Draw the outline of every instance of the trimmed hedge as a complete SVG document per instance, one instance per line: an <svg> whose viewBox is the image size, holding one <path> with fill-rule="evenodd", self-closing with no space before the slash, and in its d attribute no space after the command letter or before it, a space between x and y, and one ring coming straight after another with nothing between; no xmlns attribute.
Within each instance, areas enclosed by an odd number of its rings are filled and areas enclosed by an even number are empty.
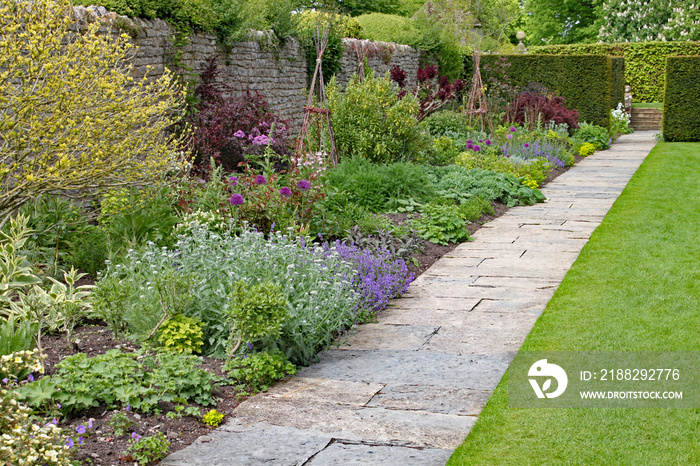
<svg viewBox="0 0 700 466"><path fill-rule="evenodd" d="M532 46L528 51L533 54L550 54L563 55L586 54L623 56L625 60L625 73L626 83L632 87L632 97L635 102L661 102L663 98L665 77L665 61L667 56L679 56L700 55L700 41L679 41L677 42L639 42L604 44L578 44L566 45Z"/></svg>
<svg viewBox="0 0 700 466"><path fill-rule="evenodd" d="M414 23L412 19L399 16L379 13L372 13L359 16L355 18L362 28L362 38L377 41L389 42L408 45L412 47L417 48L422 45L423 39L422 33Z"/></svg>
<svg viewBox="0 0 700 466"><path fill-rule="evenodd" d="M666 141L677 142L700 142L700 78L700 56L676 56L666 58L666 68L663 116L663 136Z"/></svg>
<svg viewBox="0 0 700 466"><path fill-rule="evenodd" d="M612 107L611 98L613 91L613 66L611 57L594 55L505 55L511 65L508 71L513 85L524 86L531 82L542 84L566 99L565 106L570 109L577 109L580 114L580 120L606 127L609 127L610 111ZM482 55L481 60L482 67L487 64L492 68L501 55ZM473 72L472 60L470 56L465 62L466 75L471 76Z"/></svg>
<svg viewBox="0 0 700 466"><path fill-rule="evenodd" d="M612 108L615 109L618 103L622 103L624 107L625 99L624 101L625 93L625 61L624 57L612 57L612 80L610 102Z"/></svg>

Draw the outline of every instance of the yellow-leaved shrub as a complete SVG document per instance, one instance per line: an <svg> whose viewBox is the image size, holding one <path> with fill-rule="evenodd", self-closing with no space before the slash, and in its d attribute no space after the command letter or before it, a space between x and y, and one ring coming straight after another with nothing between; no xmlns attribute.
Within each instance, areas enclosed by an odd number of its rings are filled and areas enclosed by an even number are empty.
<svg viewBox="0 0 700 466"><path fill-rule="evenodd" d="M184 107L184 92L168 70L159 79L134 78L128 60L133 47L126 35L117 37L99 32L99 21L76 29L72 15L73 8L69 0L3 0L0 4L0 145L0 214L4 220L20 205L44 193L80 195L93 194L112 187L148 183L161 179L165 173L178 168L178 139L165 131L179 119Z"/></svg>

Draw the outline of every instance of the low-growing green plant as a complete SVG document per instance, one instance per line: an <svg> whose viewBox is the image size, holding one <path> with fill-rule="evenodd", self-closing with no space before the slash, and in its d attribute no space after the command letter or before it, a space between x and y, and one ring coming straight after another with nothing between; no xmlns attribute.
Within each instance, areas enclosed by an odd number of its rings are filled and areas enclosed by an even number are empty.
<svg viewBox="0 0 700 466"><path fill-rule="evenodd" d="M180 353L196 354L200 352L203 344L203 334L200 321L198 319L188 317L183 314L176 314L164 322L160 328L160 332L157 338L165 351Z"/></svg>
<svg viewBox="0 0 700 466"><path fill-rule="evenodd" d="M490 202L478 196L467 200L461 203L458 208L459 214L462 218L469 222L476 222L483 214L492 215L494 214L494 209Z"/></svg>
<svg viewBox="0 0 700 466"><path fill-rule="evenodd" d="M436 191L440 196L454 199L461 203L474 197L478 196L490 202L499 201L510 207L517 205L532 205L538 202L544 202L545 198L539 190L524 186L519 178L507 173L500 173L476 168L468 170L458 166L449 166L447 167L437 167L433 169L433 175L437 178Z"/></svg>
<svg viewBox="0 0 700 466"><path fill-rule="evenodd" d="M230 379L241 384L248 386L253 392L264 391L273 383L289 374L293 374L297 371L295 367L280 351L265 351L235 358L228 362L226 366L226 370Z"/></svg>
<svg viewBox="0 0 700 466"><path fill-rule="evenodd" d="M448 135L450 133L458 135L465 134L472 130L468 126L468 116L462 112L447 110L442 110L433 113L426 117L423 122L431 135L435 137L440 137Z"/></svg>
<svg viewBox="0 0 700 466"><path fill-rule="evenodd" d="M582 143L590 143L594 144L597 150L605 150L609 148L612 141L610 133L607 128L587 123L581 123L573 135L573 139L581 142Z"/></svg>
<svg viewBox="0 0 700 466"><path fill-rule="evenodd" d="M466 228L466 221L460 214L459 207L455 204L450 205L428 204L423 209L422 217L411 221L411 225L422 238L433 243L444 245L451 243L457 243L469 240L470 236Z"/></svg>
<svg viewBox="0 0 700 466"><path fill-rule="evenodd" d="M252 347L253 341L268 339L274 340L279 337L283 323L289 317L288 302L284 295L282 286L268 282L260 283L247 288L244 281L239 281L234 284L227 303L226 312L230 318L231 329L229 346L230 346L229 358L233 357L245 338Z"/></svg>
<svg viewBox="0 0 700 466"><path fill-rule="evenodd" d="M398 200L413 199L419 202L428 202L435 194L433 183L427 176L424 166L407 163L395 163L384 165L373 164L363 158L354 158L342 162L332 169L327 170L323 179L326 186L344 191L347 195L348 201L361 206L372 212L381 212L399 207Z"/></svg>
<svg viewBox="0 0 700 466"><path fill-rule="evenodd" d="M276 232L268 239L260 232L245 230L236 236L219 235L202 228L180 239L173 250L157 248L154 244L147 244L143 251L130 251L122 264L110 264L105 272L105 278L97 284L98 307L101 313L108 313L108 304L118 316L140 312L146 302L151 306L160 306L158 292L154 284L156 278L172 273L196 277L190 290L191 304L181 313L201 319L204 336L203 354L224 357L228 354L231 327L227 315L227 299L235 283L242 280L249 286L261 283L272 283L280 285L284 296L288 301L289 318L284 321L278 340L261 342L261 350L278 348L293 362L304 363L309 361L318 350L331 343L334 333L353 322L358 300L350 282L356 273L352 264L343 260L333 251L325 251L308 240ZM102 295L100 289L104 284L110 290ZM116 317L110 321L119 323Z"/></svg>
<svg viewBox="0 0 700 466"><path fill-rule="evenodd" d="M119 411L114 411L111 416L110 419L107 423L108 426L112 428L115 437L121 437L127 434L132 428L136 423L130 418L125 410L121 410Z"/></svg>
<svg viewBox="0 0 700 466"><path fill-rule="evenodd" d="M126 457L142 466L145 466L156 461L163 459L167 454L170 448L170 442L161 431L154 435L147 437L142 437L137 434L133 435L126 452Z"/></svg>
<svg viewBox="0 0 700 466"><path fill-rule="evenodd" d="M110 244L107 232L101 227L92 225L88 225L83 233L71 237L69 244L67 262L77 269L88 274L96 279L100 271L106 267L105 262L109 257Z"/></svg>
<svg viewBox="0 0 700 466"><path fill-rule="evenodd" d="M224 419L224 414L220 413L215 409L212 409L205 414L202 418L202 421L207 425L211 427L218 427Z"/></svg>
<svg viewBox="0 0 700 466"><path fill-rule="evenodd" d="M57 364L58 374L25 385L18 389L21 398L37 410L47 411L57 403L61 404L61 411L65 414L75 413L103 404L109 409L127 405L136 410L148 413L157 411L159 401L174 401L183 398L205 406L213 403L211 392L215 385L216 377L199 367L201 359L195 356L161 353L155 356L142 353L123 353L118 350L109 350L104 354L89 358L83 353L72 355Z"/></svg>

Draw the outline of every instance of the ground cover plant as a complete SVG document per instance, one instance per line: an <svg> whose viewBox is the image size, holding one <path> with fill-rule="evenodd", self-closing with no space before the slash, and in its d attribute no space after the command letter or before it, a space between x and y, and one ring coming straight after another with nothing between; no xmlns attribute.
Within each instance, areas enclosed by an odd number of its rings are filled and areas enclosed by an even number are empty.
<svg viewBox="0 0 700 466"><path fill-rule="evenodd" d="M653 149L584 248L523 345L523 351L699 351L700 347L695 330L700 316L697 298L699 292L692 259L699 251L695 229L698 219L698 204L695 196L695 174L700 167L700 146L688 143L660 143ZM694 438L700 418L699 409L513 409L508 406L508 376L507 372L464 443L447 464L531 464L548 457L551 461L581 464L642 464L650 461L667 464L694 464L700 461Z"/></svg>

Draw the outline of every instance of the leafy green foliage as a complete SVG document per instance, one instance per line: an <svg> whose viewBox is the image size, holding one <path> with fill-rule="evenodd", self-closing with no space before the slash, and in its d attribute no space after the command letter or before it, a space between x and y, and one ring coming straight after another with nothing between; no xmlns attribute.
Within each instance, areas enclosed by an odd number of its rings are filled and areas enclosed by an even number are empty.
<svg viewBox="0 0 700 466"><path fill-rule="evenodd" d="M233 285L233 289L229 294L226 311L231 320L231 346L230 354L232 358L244 338L252 347L252 342L261 339L267 339L276 340L280 335L282 326L289 316L288 303L281 286L270 282L256 284L249 288L245 287L245 282L239 281ZM239 339L234 345L234 337Z"/></svg>
<svg viewBox="0 0 700 466"><path fill-rule="evenodd" d="M400 206L399 200L414 199L422 203L428 202L435 193L434 187L424 167L408 163L395 163L384 165L373 164L362 158L354 158L342 162L332 169L327 170L324 178L326 186L338 189L346 193L348 201L361 206L372 212L380 212L394 209Z"/></svg>
<svg viewBox="0 0 700 466"><path fill-rule="evenodd" d="M435 137L439 137L444 136L448 133L463 134L468 130L468 116L462 112L447 110L441 110L428 115L423 121L423 123L427 128L430 134Z"/></svg>
<svg viewBox="0 0 700 466"><path fill-rule="evenodd" d="M700 57L668 57L666 63L666 85L664 98L663 121L663 137L668 141L685 142L700 141L700 88L697 77L700 70Z"/></svg>
<svg viewBox="0 0 700 466"><path fill-rule="evenodd" d="M15 315L10 315L6 318L0 317L0 356L26 350L32 349L35 343L35 337L38 331L39 324L27 318L22 318Z"/></svg>
<svg viewBox="0 0 700 466"><path fill-rule="evenodd" d="M438 179L436 190L440 196L456 200L461 203L477 196L490 202L499 201L511 207L517 205L532 205L538 202L543 202L545 198L540 191L523 185L520 180L511 174L494 172L476 168L468 170L457 166L437 167L433 169L435 175Z"/></svg>
<svg viewBox="0 0 700 466"><path fill-rule="evenodd" d="M144 437L138 436L132 439L126 452L127 456L141 466L145 466L159 460L164 458L167 454L170 448L170 442L161 431L152 436Z"/></svg>
<svg viewBox="0 0 700 466"><path fill-rule="evenodd" d="M108 426L112 428L115 437L120 437L130 432L135 423L129 416L125 410L119 411L114 411L110 419L107 423Z"/></svg>
<svg viewBox="0 0 700 466"><path fill-rule="evenodd" d="M100 272L105 268L105 262L110 256L110 244L108 232L98 226L88 225L85 231L80 234L74 236L71 240L68 252L68 256L66 260L76 268L96 278Z"/></svg>
<svg viewBox="0 0 700 466"><path fill-rule="evenodd" d="M178 312L201 319L204 336L203 354L226 357L231 329L227 314L227 299L237 281L242 280L250 286L268 282L280 285L289 304L289 318L285 321L279 338L261 343L261 350L279 349L293 362L305 363L332 340L334 333L353 322L358 302L350 280L356 275L352 265L334 253L306 243L306 239L286 236L279 232L271 233L269 240L260 232L245 230L236 236L219 235L200 228L178 241L172 250L159 248L152 244L147 244L142 251L130 251L122 264L110 264L105 272L105 278L98 282L96 293L100 312L117 325L129 315L150 311L157 321L162 314L159 292L154 285L158 277L170 274L194 278L187 294L190 299L189 304ZM149 322L151 330L155 322Z"/></svg>
<svg viewBox="0 0 700 466"><path fill-rule="evenodd" d="M361 82L356 76L351 77L346 89L342 92L336 81L332 79L326 89L336 143L339 152L342 158L360 156L374 162L391 162L412 160L427 143L419 126L417 118L420 109L418 99L410 94L399 100L392 83L387 77L375 77L371 71Z"/></svg>
<svg viewBox="0 0 700 466"><path fill-rule="evenodd" d="M649 0L644 3L644 13L640 15L637 11L638 3L628 0L607 0L602 3L602 11L601 26L598 37L603 42L640 42L657 40L668 41L679 40L677 41L700 40L700 13L695 3L691 0L677 0L673 2L658 0Z"/></svg>
<svg viewBox="0 0 700 466"><path fill-rule="evenodd" d="M203 344L201 324L197 319L188 317L183 314L177 314L164 322L160 329L160 333L157 338L165 351L180 353L195 354L200 352Z"/></svg>
<svg viewBox="0 0 700 466"><path fill-rule="evenodd" d="M609 123L610 110L614 108L618 102L611 103L610 99L613 82L611 57L604 56L588 56L528 55L507 55L510 66L506 73L514 85L522 87L534 82L547 87L552 92L565 99L567 108L579 110L580 120L592 122L607 127ZM484 55L481 60L481 66L489 65L493 69L500 57L499 55ZM467 60L467 73L471 73L473 67L471 60Z"/></svg>
<svg viewBox="0 0 700 466"><path fill-rule="evenodd" d="M582 44L551 46L531 47L528 52L535 54L552 54L573 55L588 54L622 56L625 60L625 82L631 86L634 102L662 102L664 93L666 66L666 57L671 56L677 56L700 55L700 42L687 41L665 42L659 41L655 42L634 42L607 44ZM620 101L611 102L614 108Z"/></svg>
<svg viewBox="0 0 700 466"><path fill-rule="evenodd" d="M287 375L296 373L296 369L294 365L286 359L284 355L277 351L255 353L241 357L237 357L227 363L225 370L226 370L230 379L239 383L247 385L253 392L261 391L265 391L271 384Z"/></svg>
<svg viewBox="0 0 700 466"><path fill-rule="evenodd" d="M158 402L165 401L190 400L205 406L214 403L211 393L217 377L198 367L202 360L195 356L161 353L154 356L142 353L123 353L118 350L110 350L104 354L89 358L83 352L67 357L57 365L58 373L23 386L18 390L22 399L38 410L60 403L62 412L66 414L79 412L95 406L105 405L108 409L128 405L135 410L147 413L158 411Z"/></svg>
<svg viewBox="0 0 700 466"><path fill-rule="evenodd" d="M362 38L377 41L390 42L407 45L417 48L423 43L423 37L421 32L410 18L395 15L379 13L371 13L356 17L356 19L362 27Z"/></svg>
<svg viewBox="0 0 700 466"><path fill-rule="evenodd" d="M579 155L584 156L588 156L593 154L596 150L596 146L592 143L586 142L587 143L583 143L579 149Z"/></svg>
<svg viewBox="0 0 700 466"><path fill-rule="evenodd" d="M610 147L611 139L611 134L607 128L587 123L581 123L578 130L573 134L573 139L581 142L582 143L590 143L594 144L597 150L605 150Z"/></svg>
<svg viewBox="0 0 700 466"><path fill-rule="evenodd" d="M494 214L494 209L490 202L478 196L467 200L459 204L459 215L468 222L476 222L483 214L492 215Z"/></svg>
<svg viewBox="0 0 700 466"><path fill-rule="evenodd" d="M471 239L466 227L466 221L460 214L460 209L455 203L450 204L428 204L423 209L423 215L418 219L411 220L411 225L422 238L433 243L444 245L451 243L458 243Z"/></svg>
<svg viewBox="0 0 700 466"><path fill-rule="evenodd" d="M535 45L548 44L564 44L596 42L598 34L598 21L602 14L600 2L593 0L564 0L554 5L546 0L528 0L524 6L528 14L528 42Z"/></svg>

